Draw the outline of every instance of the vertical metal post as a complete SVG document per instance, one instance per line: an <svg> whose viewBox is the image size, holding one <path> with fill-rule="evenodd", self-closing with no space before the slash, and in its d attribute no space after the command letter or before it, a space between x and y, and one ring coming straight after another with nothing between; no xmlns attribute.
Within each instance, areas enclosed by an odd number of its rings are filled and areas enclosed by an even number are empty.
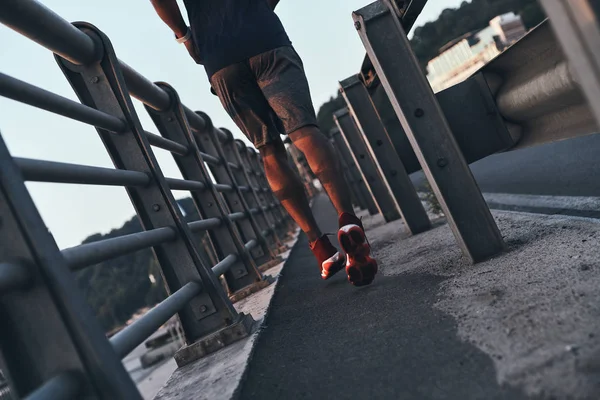
<svg viewBox="0 0 600 400"><path fill-rule="evenodd" d="M339 129L336 127L331 132L331 137L341 157L347 166L347 171L351 178L351 180L354 184L356 193L359 200L364 206L363 208L367 209L372 216L378 213L378 208L365 182L357 164L356 164L351 152L343 138Z"/></svg>
<svg viewBox="0 0 600 400"><path fill-rule="evenodd" d="M231 174L231 178L234 183L240 198L242 205L247 211L248 219L259 243L263 249L264 256L256 261L259 266L272 265L281 261L275 255L266 238L263 234L265 231L270 235L271 229L267 223L262 213L251 213L249 210L260 207L252 193L255 188L252 187L249 180L243 163L239 156L236 143L231 132L225 128L221 128L221 131L226 133L228 140L220 145L227 165L230 163L238 166L238 168L228 167ZM242 191L239 186L245 186L248 190ZM272 240L273 245L277 240Z"/></svg>
<svg viewBox="0 0 600 400"><path fill-rule="evenodd" d="M338 149L336 148L334 140L329 135L329 140L339 160L342 170L342 177L345 181L350 191L351 200L354 207L358 207L360 209L366 209L366 206L360 194L356 189L356 183L353 178L349 173L349 168L345 160L341 155Z"/></svg>
<svg viewBox="0 0 600 400"><path fill-rule="evenodd" d="M15 398L23 398L60 372L72 371L79 380L80 391L77 398L96 399L142 399L135 385L111 346L93 313L78 289L77 284L62 255L37 210L24 182L18 167L12 159L4 142L0 136L0 243L0 263L11 263L22 270L29 279L21 286L0 294L0 305L2 324L0 331L0 345L1 357L6 364L3 371L9 378Z"/></svg>
<svg viewBox="0 0 600 400"><path fill-rule="evenodd" d="M268 208L268 212L271 216L276 226L278 235L283 241L287 234L284 217L278 204L279 203L274 202L274 197L262 170L260 163L257 159L258 153L254 150L244 146L244 150L240 153L247 161L249 175L255 179L258 188L260 188L259 193L262 193L261 199L261 203Z"/></svg>
<svg viewBox="0 0 600 400"><path fill-rule="evenodd" d="M359 167L362 177L375 201L379 211L387 222L390 222L401 218L397 205L386 185L384 182L384 178L380 173L367 146L360 133L353 118L350 114L348 109L345 108L334 113L334 119L345 141L347 146L351 151L354 161Z"/></svg>
<svg viewBox="0 0 600 400"><path fill-rule="evenodd" d="M294 223L291 219L282 205L271 190L266 192L269 203L275 205L274 209L280 220L280 227L282 231L281 237L289 236L294 229ZM249 159L252 165L256 175L260 182L262 187L270 188L263 166L262 156L254 151L248 151Z"/></svg>
<svg viewBox="0 0 600 400"><path fill-rule="evenodd" d="M220 330L244 323L245 316L237 313L212 270L202 262L188 227L163 175L133 106L119 63L108 37L92 25L77 22L76 26L86 33L95 41L101 57L100 62L88 65L77 66L57 56L57 61L82 103L114 116L126 122L126 131L116 134L97 128L99 135L117 168L147 173L153 179L147 187L126 188L143 227L147 230L163 227L169 227L177 231L179 239L153 248L171 294L191 281L201 282L202 290L179 314L188 343ZM242 257L244 253L240 252L237 257Z"/></svg>
<svg viewBox="0 0 600 400"><path fill-rule="evenodd" d="M310 199L311 197L310 187L307 185L306 176L302 172L299 167L299 165L294 156L292 149L288 147L286 150L289 165L294 171L300 180L302 184L306 197Z"/></svg>
<svg viewBox="0 0 600 400"><path fill-rule="evenodd" d="M411 49L409 41L390 0L379 0L355 12L353 16L357 30L370 58L429 181L446 215L450 226L464 254L475 262L488 258L502 251L504 245L502 237L449 127L445 117Z"/></svg>
<svg viewBox="0 0 600 400"><path fill-rule="evenodd" d="M234 142L235 155L237 162L241 167L241 172L244 176L244 180L250 189L249 195L251 198L247 201L251 207L260 209L257 220L261 229L268 231L273 240L273 248L274 254L279 254L284 246L277 232L277 228L276 221L272 214L272 210L271 205L267 203L265 196L265 190L271 190L268 188L263 188L257 180L255 175L251 169L245 144L237 138Z"/></svg>
<svg viewBox="0 0 600 400"><path fill-rule="evenodd" d="M261 275L256 265L250 256L246 253L242 239L234 223L227 218L228 212L223 203L221 195L217 192L209 175L199 150L195 136L190 127L180 100L175 90L166 83L156 83L169 93L171 100L169 109L159 111L145 105L145 107L161 135L168 139L184 144L188 149L188 153L182 156L173 154L175 161L184 179L202 182L205 186L204 190L190 192L199 214L204 218L221 218L222 224L209 232L213 243L218 250L219 258L223 259L230 254L237 254L238 258L233 266L223 275L229 289L234 292L253 284L261 280Z"/></svg>
<svg viewBox="0 0 600 400"><path fill-rule="evenodd" d="M597 0L539 0L550 20L551 25L556 33L556 37L561 44L563 51L570 61L570 65L576 72L581 84L580 86L586 97L597 122L600 126L600 5Z"/></svg>
<svg viewBox="0 0 600 400"><path fill-rule="evenodd" d="M236 223L243 238L246 243L253 239L257 240L260 246L256 246L251 253L257 265L265 264L272 261L274 257L261 231L258 226L254 216L249 212L249 208L241 191L239 182L235 178L233 170L230 164L234 159L233 148L233 137L229 131L225 132L227 134L227 143L222 143L209 117L205 113L195 112L201 115L207 124L207 128L203 134L197 134L198 139L197 143L201 151L218 157L221 161L219 165L209 165L209 168L218 183L232 186L233 190L222 192L222 195L226 202L231 212L241 212L246 214L247 218L237 221Z"/></svg>
<svg viewBox="0 0 600 400"><path fill-rule="evenodd" d="M373 156L374 163L380 175L384 177L382 181L395 202L409 231L414 235L431 229L431 224L421 201L391 140L365 86L358 75L354 75L340 82L341 92L364 140L366 146Z"/></svg>
<svg viewBox="0 0 600 400"><path fill-rule="evenodd" d="M312 198L317 194L317 190L313 182L313 176L306 161L302 153L292 142L288 146L288 152L292 161L296 164L296 168L298 171L303 182L309 197Z"/></svg>
<svg viewBox="0 0 600 400"><path fill-rule="evenodd" d="M328 134L329 140L333 147L339 160L343 170L344 177L351 191L352 198L355 205L361 209L367 210L367 206L365 201L362 195L358 189L358 183L353 176L350 171L350 167L347 163L345 158L342 154L335 141L333 138L333 128ZM339 129L334 129L339 133Z"/></svg>

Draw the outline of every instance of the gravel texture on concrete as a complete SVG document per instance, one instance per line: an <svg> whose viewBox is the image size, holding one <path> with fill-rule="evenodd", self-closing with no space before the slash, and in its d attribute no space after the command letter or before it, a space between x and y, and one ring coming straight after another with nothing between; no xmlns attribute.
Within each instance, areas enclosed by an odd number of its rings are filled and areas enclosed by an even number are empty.
<svg viewBox="0 0 600 400"><path fill-rule="evenodd" d="M600 256L598 249L600 238L600 220L496 211L493 215L506 241L507 249L505 253L483 263L472 265L462 255L448 226L443 224L426 233L412 237L406 234L400 221L376 227L370 231L370 239L384 275L409 277L415 274L430 274L446 278L440 287L435 308L453 316L458 323L458 333L461 339L476 346L493 359L498 383L513 386L532 396L551 399L600 399Z"/></svg>

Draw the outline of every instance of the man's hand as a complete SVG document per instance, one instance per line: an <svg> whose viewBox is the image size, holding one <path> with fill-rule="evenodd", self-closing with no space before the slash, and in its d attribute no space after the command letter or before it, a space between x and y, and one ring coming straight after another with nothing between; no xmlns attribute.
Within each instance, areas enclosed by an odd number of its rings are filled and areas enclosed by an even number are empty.
<svg viewBox="0 0 600 400"><path fill-rule="evenodd" d="M150 0L158 15L164 23L168 25L174 33L176 38L180 38L186 35L188 28L182 16L176 0ZM188 51L188 52L197 64L201 63L200 54L192 36L184 44Z"/></svg>
<svg viewBox="0 0 600 400"><path fill-rule="evenodd" d="M202 64L200 54L192 35L189 40L187 40L184 44L188 51L188 52L197 64Z"/></svg>

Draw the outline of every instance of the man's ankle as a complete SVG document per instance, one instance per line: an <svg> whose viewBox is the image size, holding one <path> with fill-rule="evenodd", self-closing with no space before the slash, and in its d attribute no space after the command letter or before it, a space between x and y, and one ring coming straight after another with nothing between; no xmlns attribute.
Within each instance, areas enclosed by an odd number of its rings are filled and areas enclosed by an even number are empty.
<svg viewBox="0 0 600 400"><path fill-rule="evenodd" d="M353 213L343 212L343 213L339 215L339 226L340 228L347 225L357 225L363 229L362 221L354 214Z"/></svg>

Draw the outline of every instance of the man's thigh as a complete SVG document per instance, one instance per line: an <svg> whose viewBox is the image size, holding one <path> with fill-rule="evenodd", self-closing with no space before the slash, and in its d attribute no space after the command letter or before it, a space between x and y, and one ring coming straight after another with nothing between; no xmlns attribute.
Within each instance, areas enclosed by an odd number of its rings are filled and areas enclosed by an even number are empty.
<svg viewBox="0 0 600 400"><path fill-rule="evenodd" d="M287 135L307 126L318 126L314 108L311 97L308 83L301 59L292 46L284 46L264 53L250 59L248 63L256 78L258 85L271 108L278 118L283 128L283 133Z"/></svg>
<svg viewBox="0 0 600 400"><path fill-rule="evenodd" d="M278 117L274 112L259 86L255 77L247 62L241 62L227 67L215 73L210 80L212 87L219 98L224 108L239 128L258 150L266 144L281 142L280 134L284 129Z"/></svg>

